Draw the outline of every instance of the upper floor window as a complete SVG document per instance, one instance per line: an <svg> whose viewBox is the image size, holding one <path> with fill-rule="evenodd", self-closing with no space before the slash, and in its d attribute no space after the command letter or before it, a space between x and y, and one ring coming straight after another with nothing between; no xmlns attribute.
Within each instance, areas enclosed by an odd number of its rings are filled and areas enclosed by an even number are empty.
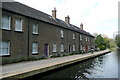
<svg viewBox="0 0 120 80"><path fill-rule="evenodd" d="M4 41L0 42L0 56L10 55L10 42L8 41Z"/></svg>
<svg viewBox="0 0 120 80"><path fill-rule="evenodd" d="M80 40L82 40L82 35L80 35Z"/></svg>
<svg viewBox="0 0 120 80"><path fill-rule="evenodd" d="M22 28L23 20L19 18L16 18L15 23L15 31L22 31Z"/></svg>
<svg viewBox="0 0 120 80"><path fill-rule="evenodd" d="M32 54L38 54L38 43L36 42L34 43L32 43Z"/></svg>
<svg viewBox="0 0 120 80"><path fill-rule="evenodd" d="M64 52L64 44L61 44L61 52Z"/></svg>
<svg viewBox="0 0 120 80"><path fill-rule="evenodd" d="M57 50L56 47L57 49L55 42L53 45L53 52L57 52Z"/></svg>
<svg viewBox="0 0 120 80"><path fill-rule="evenodd" d="M73 51L75 51L75 44L73 44Z"/></svg>
<svg viewBox="0 0 120 80"><path fill-rule="evenodd" d="M73 39L75 39L75 34L73 32Z"/></svg>
<svg viewBox="0 0 120 80"><path fill-rule="evenodd" d="M64 38L64 33L62 29L61 32L61 38Z"/></svg>
<svg viewBox="0 0 120 80"><path fill-rule="evenodd" d="M32 33L34 34L38 34L38 24L33 24L33 28L32 31L33 29Z"/></svg>
<svg viewBox="0 0 120 80"><path fill-rule="evenodd" d="M11 21L11 17L7 15L2 15L2 29L10 30Z"/></svg>

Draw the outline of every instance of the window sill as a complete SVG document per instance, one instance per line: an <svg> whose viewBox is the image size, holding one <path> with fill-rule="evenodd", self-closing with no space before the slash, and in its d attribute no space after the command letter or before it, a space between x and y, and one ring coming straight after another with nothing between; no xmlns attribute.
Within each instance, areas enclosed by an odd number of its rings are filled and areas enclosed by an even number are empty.
<svg viewBox="0 0 120 80"><path fill-rule="evenodd" d="M54 52L52 53L56 53L58 52Z"/></svg>
<svg viewBox="0 0 120 80"><path fill-rule="evenodd" d="M0 57L10 57L10 55L0 55Z"/></svg>
<svg viewBox="0 0 120 80"><path fill-rule="evenodd" d="M32 53L32 55L38 55L38 53Z"/></svg>
<svg viewBox="0 0 120 80"><path fill-rule="evenodd" d="M36 33L32 33L32 35L40 35L38 33L34 34Z"/></svg>
<svg viewBox="0 0 120 80"><path fill-rule="evenodd" d="M23 31L15 31L13 32L23 33Z"/></svg>
<svg viewBox="0 0 120 80"><path fill-rule="evenodd" d="M64 37L61 37L61 39L64 39Z"/></svg>
<svg viewBox="0 0 120 80"><path fill-rule="evenodd" d="M0 30L11 31L11 29L10 29L2 29Z"/></svg>

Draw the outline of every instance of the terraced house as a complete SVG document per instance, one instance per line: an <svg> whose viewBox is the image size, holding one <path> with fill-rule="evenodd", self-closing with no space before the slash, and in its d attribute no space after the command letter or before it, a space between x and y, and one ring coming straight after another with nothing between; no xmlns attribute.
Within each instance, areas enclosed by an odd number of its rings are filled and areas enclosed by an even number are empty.
<svg viewBox="0 0 120 80"><path fill-rule="evenodd" d="M75 25L71 24L70 23L70 18L69 16L65 17L65 21L61 20L56 17L57 15L57 11L54 7L54 10L52 10L52 16L42 12L34 9L18 2L3 2L2 5L2 26L0 31L2 34L2 40L0 43L2 46L0 49L0 55L4 61L5 59L14 61L14 60L32 57L39 57L43 56L48 57L52 55L62 54L66 53L78 52L83 50L87 52L91 50L92 47L94 47L94 36L93 36L89 33L83 30L83 25L81 22L80 27L76 27Z"/></svg>

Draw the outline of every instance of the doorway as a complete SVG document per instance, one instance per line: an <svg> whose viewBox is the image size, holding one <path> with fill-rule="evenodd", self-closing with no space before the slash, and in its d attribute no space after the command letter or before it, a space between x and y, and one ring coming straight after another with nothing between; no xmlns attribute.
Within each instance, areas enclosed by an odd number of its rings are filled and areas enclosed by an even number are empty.
<svg viewBox="0 0 120 80"><path fill-rule="evenodd" d="M68 45L68 52L71 53L71 45Z"/></svg>
<svg viewBox="0 0 120 80"><path fill-rule="evenodd" d="M46 44L45 43L44 52L45 57L48 57L49 55L49 46L50 45Z"/></svg>

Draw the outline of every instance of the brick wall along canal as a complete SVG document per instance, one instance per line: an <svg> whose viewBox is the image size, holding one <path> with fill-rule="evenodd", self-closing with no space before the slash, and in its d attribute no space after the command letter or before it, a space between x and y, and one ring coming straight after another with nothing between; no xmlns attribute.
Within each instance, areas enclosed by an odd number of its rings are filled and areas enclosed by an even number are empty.
<svg viewBox="0 0 120 80"><path fill-rule="evenodd" d="M91 59L81 62L71 65L67 66L68 67L63 67L59 69L51 71L41 74L40 74L27 78L27 80L29 79L30 80L46 80L44 79L49 80L47 79L51 80L53 79L57 80L57 78L64 78L66 80L76 80L80 79L81 80L80 78L88 79L89 80L91 78L102 78L102 79L103 80L103 78L108 78L109 78L108 80L110 79L110 80L116 80L118 79L118 57L120 57L120 55L117 54L120 53L120 50L115 50L117 51L114 51L110 53L97 57L93 59ZM113 79L113 78L117 78L115 79ZM112 78L112 79L111 79L110 78Z"/></svg>

